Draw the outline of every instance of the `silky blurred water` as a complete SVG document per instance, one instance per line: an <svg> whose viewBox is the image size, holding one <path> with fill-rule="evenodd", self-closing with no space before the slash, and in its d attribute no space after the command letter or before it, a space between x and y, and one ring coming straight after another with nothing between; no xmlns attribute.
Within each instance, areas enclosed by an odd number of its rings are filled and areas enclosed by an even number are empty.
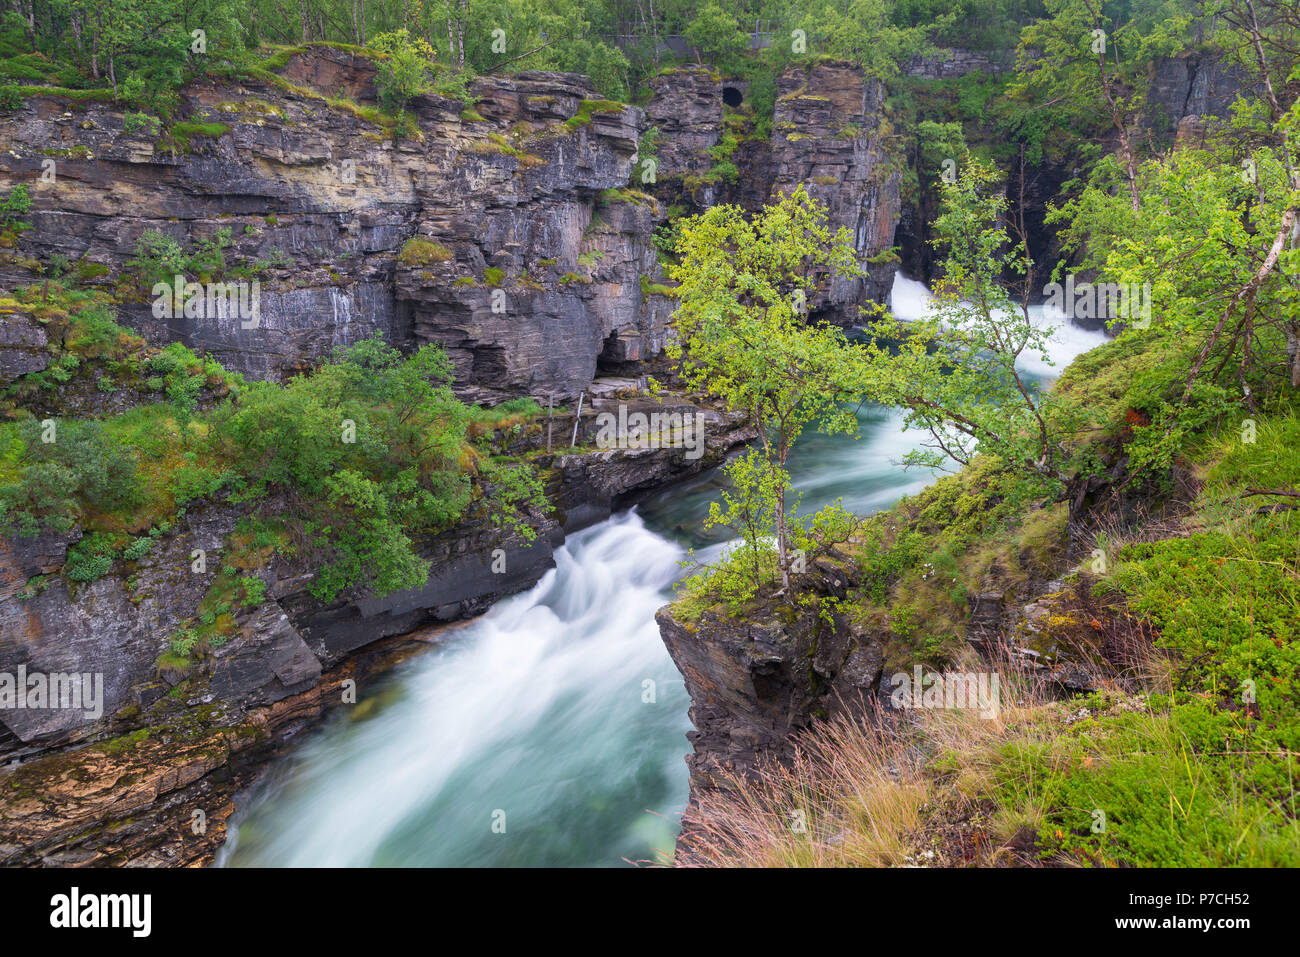
<svg viewBox="0 0 1300 957"><path fill-rule="evenodd" d="M688 546L707 561L721 546L698 528L721 481L716 472L657 493L630 511L572 536L556 554L556 566L531 591L505 600L431 649L361 687L358 706L340 708L272 766L242 802L216 863L227 866L606 866L670 854L687 796L688 698L654 623L655 610L670 599ZM793 454L791 472L805 512L839 499L853 512L872 513L925 486L932 476L902 469L897 462L922 436L901 431L900 413L868 405L859 410L860 439L807 433ZM1050 376L1103 336L1067 325L1056 333L1051 350L1056 368L1028 358L1024 369L1037 377ZM898 276L890 302L901 319L919 318L930 300L924 286Z"/></svg>

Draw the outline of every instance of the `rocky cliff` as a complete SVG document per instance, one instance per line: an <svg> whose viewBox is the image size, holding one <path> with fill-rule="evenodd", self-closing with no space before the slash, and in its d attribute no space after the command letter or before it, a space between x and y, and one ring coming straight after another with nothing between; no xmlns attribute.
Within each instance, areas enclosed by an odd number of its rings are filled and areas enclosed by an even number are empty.
<svg viewBox="0 0 1300 957"><path fill-rule="evenodd" d="M702 792L731 788L731 777L749 775L759 761L787 756L794 734L843 708L856 708L875 695L884 662L883 643L889 639L857 624L839 611L822 618L815 606L799 609L777 600L736 619L710 610L694 621L681 616L678 606L666 606L656 614L661 636L683 678L691 700L690 718L695 730L687 733L694 750L687 758L691 784L690 797L677 846L676 863L692 862L692 839ZM851 560L818 559L804 583L810 595L842 599L861 580Z"/></svg>
<svg viewBox="0 0 1300 957"><path fill-rule="evenodd" d="M878 82L864 79L859 69L846 63L822 62L810 67L788 69L779 79L771 136L763 139L752 134L752 116L745 113L746 85L698 67L669 71L651 80L655 93L646 108L646 124L659 128L664 144L657 153L655 194L663 205L699 209L726 201L752 211L802 184L827 207L830 227L847 229L865 279L835 279L809 309L834 322L848 326L859 322L859 304L866 300L884 301L891 287L895 261L884 254L892 247L900 212L901 158L892 147L885 111L885 88ZM723 96L729 96L737 105L726 108Z"/></svg>
<svg viewBox="0 0 1300 957"><path fill-rule="evenodd" d="M254 377L281 377L377 331L396 342L437 341L454 360L462 390L472 398L530 394L574 397L591 382L600 361L650 356L662 346L670 309L662 297L643 295L641 277L656 270L650 237L653 204L624 192L642 124L641 110L596 99L587 79L576 75L524 73L475 83L475 107L430 94L409 104L415 128L396 140L374 107L374 65L324 45L292 57L280 76L192 84L183 90L185 121L160 130L128 122L122 110L108 103L35 97L0 128L0 180L32 183L32 229L0 269L0 283L31 282L34 263L57 253L116 282L145 230L159 229L188 248L229 229L226 265L257 276L261 285L260 323L231 316L156 318L142 290L124 310L126 320L155 343L178 340Z"/></svg>

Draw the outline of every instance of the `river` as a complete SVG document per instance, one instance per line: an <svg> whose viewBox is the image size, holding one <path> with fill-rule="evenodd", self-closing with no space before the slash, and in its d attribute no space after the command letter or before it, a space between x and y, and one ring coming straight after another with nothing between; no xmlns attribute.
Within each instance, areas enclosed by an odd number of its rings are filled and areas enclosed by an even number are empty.
<svg viewBox="0 0 1300 957"><path fill-rule="evenodd" d="M366 707L340 708L273 763L241 801L216 864L227 866L610 866L653 859L671 852L687 797L688 696L658 633L653 613L670 599L689 546L706 560L722 546L698 527L718 489L716 473L661 491L631 510L569 537L555 555L556 565L531 591L506 599L437 645L362 686ZM838 498L855 513L873 513L928 485L931 475L903 470L897 462L920 438L901 429L902 415L878 406L859 411L860 438L807 434L796 449L790 470L804 509L815 509ZM1036 378L1046 380L1104 337L1057 320L1050 353L1056 367L1028 358L1023 367ZM924 286L898 275L890 304L901 320L921 316L929 296Z"/></svg>

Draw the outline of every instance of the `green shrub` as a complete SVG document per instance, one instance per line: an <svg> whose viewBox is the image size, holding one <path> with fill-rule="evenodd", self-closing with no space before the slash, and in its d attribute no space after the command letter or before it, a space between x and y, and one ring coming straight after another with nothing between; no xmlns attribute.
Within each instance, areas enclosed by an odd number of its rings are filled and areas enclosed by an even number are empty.
<svg viewBox="0 0 1300 957"><path fill-rule="evenodd" d="M9 439L17 467L16 480L0 487L0 524L14 527L20 535L33 536L45 528L60 534L72 529L87 503L101 510L124 507L141 499L134 458L125 450L110 443L100 422L66 420L54 423L51 442L42 441L51 431L33 419L9 427Z"/></svg>
<svg viewBox="0 0 1300 957"><path fill-rule="evenodd" d="M244 576L239 579L243 592L243 597L240 604L245 607L253 607L261 604L265 599L265 582L254 576Z"/></svg>
<svg viewBox="0 0 1300 957"><path fill-rule="evenodd" d="M0 112L6 113L15 111L25 106L25 99L22 89L14 84L0 85Z"/></svg>
<svg viewBox="0 0 1300 957"><path fill-rule="evenodd" d="M77 582L90 582L106 575L111 570L117 554L115 538L101 533L93 533L86 536L68 550L64 571L68 579Z"/></svg>
<svg viewBox="0 0 1300 957"><path fill-rule="evenodd" d="M127 561L136 561L143 557L152 549L154 543L153 539L147 536L143 536L133 540L122 552L122 558Z"/></svg>
<svg viewBox="0 0 1300 957"><path fill-rule="evenodd" d="M404 244L398 258L402 264L410 266L420 266L447 261L453 258L451 250L441 244L417 237L413 237Z"/></svg>

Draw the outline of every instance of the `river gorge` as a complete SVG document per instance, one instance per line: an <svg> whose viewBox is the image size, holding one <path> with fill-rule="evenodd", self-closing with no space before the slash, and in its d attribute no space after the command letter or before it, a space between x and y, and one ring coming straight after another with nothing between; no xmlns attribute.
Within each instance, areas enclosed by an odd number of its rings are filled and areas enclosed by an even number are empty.
<svg viewBox="0 0 1300 957"><path fill-rule="evenodd" d="M240 798L218 866L604 866L669 860L687 799L688 697L659 633L654 611L673 598L672 584L686 572L688 548L704 563L726 545L700 529L719 487L712 472L652 494L633 508L572 536L555 553L556 566L529 592L499 602L482 617L437 639L437 644L364 689L374 708L339 710L276 761L257 785ZM815 510L838 499L854 513L870 514L927 485L929 476L902 468L899 459L915 445L896 412L867 406L859 411L860 438L806 434L790 468L803 510ZM1053 329L1049 365L1028 356L1024 369L1040 383L1106 337L1034 308L1035 319ZM928 294L923 285L898 274L889 303L900 320L921 318Z"/></svg>
<svg viewBox="0 0 1300 957"><path fill-rule="evenodd" d="M186 68L156 105L110 89L0 84L0 179L6 187L0 247L0 867L341 867L690 865L693 816L724 775L778 757L850 692L876 702L889 670L1009 652L1060 699L1092 694L1138 616L1104 607L1080 563L1116 529L1174 539L1209 466L1164 448L1163 474L1136 479L1128 445L1171 406L1169 382L1144 394L1164 353L1147 358L1119 315L1077 323L1048 307L1053 267L1069 265L1069 294L1104 278L1055 223L1098 155L1121 147L1105 124L1078 137L984 118L989 103L1016 117L1009 51L939 47L901 59L884 76L855 56L745 52L727 69L658 45L630 88L538 58L468 72L428 57L397 107L393 53L358 43L311 41ZM805 202L843 269L805 249L772 297L852 360L854 389L892 404L856 407L857 436L802 431L787 466L801 515L833 503L890 527L826 542L795 586L756 585L749 618L701 601L686 619L676 586L734 544L705 522L724 487L725 466L757 441L756 407L691 376L692 287L682 232L733 215L736 230ZM1005 346L996 308L947 423L1001 414L985 397L1015 379L1013 424L975 427L1006 450L945 471L903 467L927 431L903 429L904 412L939 406L901 386L885 363L917 341L894 329L884 351L839 348L872 339L871 312L882 303L905 325L925 319L943 275L940 204L960 200L953 155L995 160L966 198L1025 241L1023 262L984 263L999 302L1024 266L1029 325L1052 330L1044 356L1025 349L994 371L982 361ZM1242 90L1241 71L1201 48L1151 59L1131 126L1151 145L1190 150ZM94 709L9 702L9 674L96 677ZM1242 393L1266 440L1285 442L1254 405L1250 316L1209 368L1241 381L1204 394ZM688 446L607 442L601 424L639 419L693 425ZM943 392L966 330L943 329L928 388ZM1089 351L1054 396L1072 394L1049 432L1034 397ZM1005 825L997 851L1035 847L1038 819ZM1239 496L1290 495L1287 477ZM931 559L947 561L953 588L933 582ZM1015 443L1036 431L1045 448L1025 455ZM1293 333L1272 351L1300 361ZM954 860L986 862L954 838ZM35 71L25 51L5 68ZM1105 698L1118 722L1128 704Z"/></svg>

